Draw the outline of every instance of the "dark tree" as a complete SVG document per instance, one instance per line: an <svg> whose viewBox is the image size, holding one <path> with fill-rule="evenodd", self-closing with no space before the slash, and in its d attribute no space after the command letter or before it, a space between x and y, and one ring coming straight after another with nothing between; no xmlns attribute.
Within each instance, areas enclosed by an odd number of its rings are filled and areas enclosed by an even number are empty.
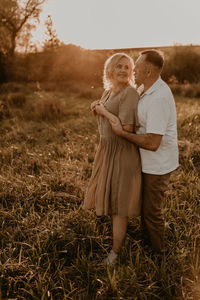
<svg viewBox="0 0 200 300"><path fill-rule="evenodd" d="M39 21L39 16L42 8L42 4L47 0L1 0L0 3L0 52L5 55L13 57L16 48L17 42L24 28L30 21L34 19Z"/></svg>

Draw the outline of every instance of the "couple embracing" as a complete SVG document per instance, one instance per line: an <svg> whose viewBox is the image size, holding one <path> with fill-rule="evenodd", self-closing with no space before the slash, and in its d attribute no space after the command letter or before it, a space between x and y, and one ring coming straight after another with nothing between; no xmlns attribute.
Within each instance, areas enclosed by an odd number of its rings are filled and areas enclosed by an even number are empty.
<svg viewBox="0 0 200 300"><path fill-rule="evenodd" d="M106 265L115 265L118 254L126 235L128 221L129 217L141 216L142 224L150 239L152 250L159 252L164 251L164 221L162 209L164 193L167 189L171 172L175 170L178 166L177 126L175 101L169 87L160 77L164 62L163 54L159 51L153 49L141 52L134 66L133 58L124 53L116 53L107 60L104 67L104 86L105 90L100 100L91 103L91 109L97 116L100 139L99 145L95 157L92 173L84 200L84 209L95 208L97 216L106 215L112 216L113 239L112 249L104 261Z"/></svg>

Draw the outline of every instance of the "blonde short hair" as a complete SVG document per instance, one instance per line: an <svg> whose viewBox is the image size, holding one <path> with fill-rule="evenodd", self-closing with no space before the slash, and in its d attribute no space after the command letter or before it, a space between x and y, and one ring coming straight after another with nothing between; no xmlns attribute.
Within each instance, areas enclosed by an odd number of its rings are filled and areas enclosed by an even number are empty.
<svg viewBox="0 0 200 300"><path fill-rule="evenodd" d="M104 70L103 81L105 90L110 90L112 86L112 75L115 67L121 58L127 58L130 64L132 71L129 80L129 84L134 87L135 87L133 71L134 66L134 62L132 58L128 55L124 53L116 53L107 59L104 65Z"/></svg>

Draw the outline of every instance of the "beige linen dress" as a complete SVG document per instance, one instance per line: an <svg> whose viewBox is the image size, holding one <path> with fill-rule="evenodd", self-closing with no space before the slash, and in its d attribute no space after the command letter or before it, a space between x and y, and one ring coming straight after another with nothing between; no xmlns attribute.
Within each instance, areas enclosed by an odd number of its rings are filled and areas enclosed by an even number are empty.
<svg viewBox="0 0 200 300"><path fill-rule="evenodd" d="M92 174L89 183L85 197L83 208L88 209L95 208L97 215L111 215L116 214L122 216L139 216L141 208L141 165L139 151L137 147L132 143L125 139L116 135L112 130L112 128L108 120L102 116L98 116L98 124L100 136L100 142L95 156ZM135 131L138 125L137 114L137 106L139 97L135 89L129 86L112 96L110 91L105 91L102 96L101 101L105 106L107 110L118 117L123 125L133 124L134 130Z"/></svg>

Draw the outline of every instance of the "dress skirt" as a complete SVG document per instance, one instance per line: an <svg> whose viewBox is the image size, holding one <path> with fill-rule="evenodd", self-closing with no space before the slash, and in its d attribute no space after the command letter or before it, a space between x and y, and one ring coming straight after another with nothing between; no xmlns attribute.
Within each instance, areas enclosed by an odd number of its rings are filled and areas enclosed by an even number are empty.
<svg viewBox="0 0 200 300"><path fill-rule="evenodd" d="M87 210L94 208L98 216L105 215L112 215L116 214L125 217L136 217L140 215L141 209L141 164L139 150L134 144L125 139L118 136L113 132L108 120L101 116L99 116L98 121L100 137L100 140L94 161L92 173L85 196L83 208ZM127 96L127 94L121 93L112 98L108 97L106 103L103 102L107 109L119 116L120 114L120 109L128 109L127 114L122 111L121 116L121 122L129 124L136 123L136 116L137 102L133 96L131 100L131 105L120 105L120 101L123 101L123 97ZM103 96L101 102L106 98ZM132 100L135 105L132 105Z"/></svg>

